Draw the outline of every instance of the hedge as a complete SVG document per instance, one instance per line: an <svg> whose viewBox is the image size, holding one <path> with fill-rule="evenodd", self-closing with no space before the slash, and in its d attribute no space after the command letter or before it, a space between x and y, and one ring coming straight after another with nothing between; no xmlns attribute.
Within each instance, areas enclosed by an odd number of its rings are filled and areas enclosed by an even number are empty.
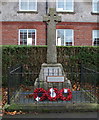
<svg viewBox="0 0 99 120"><path fill-rule="evenodd" d="M8 45L7 46L0 46L1 47L2 47L2 77L3 85L5 85L7 81L7 75L8 71L7 71L9 66L15 66L17 64L27 65L29 69L29 71L32 71L36 73L39 73L40 69L42 63L46 63L47 46L22 46L14 45L16 46ZM65 46L67 47L60 46L62 47L57 47L57 56L58 63L61 63L65 69L67 65L68 66L79 65L81 63L85 65L87 67L93 69L97 71L99 71L99 67L97 67L99 64L99 51L98 53L99 47L93 47L89 46L83 47L77 46L69 47Z"/></svg>

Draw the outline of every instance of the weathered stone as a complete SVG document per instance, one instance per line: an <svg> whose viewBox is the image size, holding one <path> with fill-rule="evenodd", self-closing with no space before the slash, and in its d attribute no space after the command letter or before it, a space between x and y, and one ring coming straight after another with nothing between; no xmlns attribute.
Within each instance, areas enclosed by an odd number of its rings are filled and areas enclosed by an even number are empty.
<svg viewBox="0 0 99 120"><path fill-rule="evenodd" d="M44 17L44 21L47 22L48 26L47 37L48 35L47 42L48 46L47 47L47 65L46 63L42 64L39 76L40 77L36 79L34 86L35 88L39 87L43 88L47 90L52 87L55 88L62 89L63 87L66 88L71 88L71 85L70 80L67 79L62 66L60 63L57 63L57 58L56 43L56 23L60 21L61 21L61 17L57 16L55 9L56 8L51 8L49 9L49 13L48 15ZM50 83L52 82L47 82L47 77L49 76L53 76L53 80L54 78L54 76L63 76L64 78L64 82L60 83L62 82L58 82Z"/></svg>
<svg viewBox="0 0 99 120"><path fill-rule="evenodd" d="M59 16L57 16L55 9L56 8L50 8L49 10L49 14L46 16L44 16L43 21L45 21L48 25L47 30L48 28L47 34L48 38L47 39L47 63L50 64L57 63L57 58L56 43L56 23L61 21L61 17Z"/></svg>
<svg viewBox="0 0 99 120"><path fill-rule="evenodd" d="M71 85L70 80L67 79L62 66L60 63L54 64L49 64L43 63L41 67L41 71L40 72L38 80L37 78L34 85L36 89L36 87L42 87L46 89L48 89L52 87L59 88L57 89L62 89L63 87L67 88L65 87L70 88L71 88ZM65 80L64 79L64 83L48 83L47 80L47 76L64 76Z"/></svg>

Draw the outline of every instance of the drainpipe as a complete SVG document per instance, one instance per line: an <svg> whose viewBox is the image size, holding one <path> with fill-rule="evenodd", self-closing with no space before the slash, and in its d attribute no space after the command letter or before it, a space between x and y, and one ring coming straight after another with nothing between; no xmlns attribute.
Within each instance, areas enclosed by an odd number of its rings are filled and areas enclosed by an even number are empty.
<svg viewBox="0 0 99 120"><path fill-rule="evenodd" d="M46 14L47 16L48 6L48 1L46 0Z"/></svg>
<svg viewBox="0 0 99 120"><path fill-rule="evenodd" d="M48 1L46 0L46 16L48 12ZM47 44L47 22L46 24L46 46Z"/></svg>

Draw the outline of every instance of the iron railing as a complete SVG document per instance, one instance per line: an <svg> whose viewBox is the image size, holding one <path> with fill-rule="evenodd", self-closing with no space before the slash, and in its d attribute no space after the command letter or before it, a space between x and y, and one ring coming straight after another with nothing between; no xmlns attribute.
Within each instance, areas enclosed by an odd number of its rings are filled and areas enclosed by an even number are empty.
<svg viewBox="0 0 99 120"><path fill-rule="evenodd" d="M58 102L79 103L86 103L84 102L92 103L97 102L97 98L96 100L98 94L96 93L98 92L97 89L99 86L97 83L98 83L98 80L99 72L97 72L85 67L82 65L77 65L79 66L74 66L68 67L68 69L64 70L66 74L66 77L71 81L72 85L72 93L73 97L71 101L57 101L58 104ZM32 103L37 102L32 98L34 97L28 97L33 93L34 89L34 83L36 79L39 75L39 71L37 72L31 72L27 71L27 72L24 70L22 65L18 65L14 67L10 67L8 70L8 104L9 104L13 101L17 103L24 104ZM38 83L37 83L39 88L44 87L43 82L40 85L40 81L38 78ZM58 82L57 87L61 85ZM50 102L48 100L44 102ZM54 87L54 82L52 86ZM62 85L63 87L63 82ZM58 71L57 72L58 74ZM49 87L50 89L50 86Z"/></svg>

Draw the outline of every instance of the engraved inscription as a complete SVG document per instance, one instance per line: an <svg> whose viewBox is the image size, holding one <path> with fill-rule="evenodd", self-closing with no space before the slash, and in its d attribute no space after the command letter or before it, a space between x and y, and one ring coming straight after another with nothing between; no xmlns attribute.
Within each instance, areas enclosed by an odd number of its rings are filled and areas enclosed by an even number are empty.
<svg viewBox="0 0 99 120"><path fill-rule="evenodd" d="M64 76L47 76L47 82L64 82Z"/></svg>

